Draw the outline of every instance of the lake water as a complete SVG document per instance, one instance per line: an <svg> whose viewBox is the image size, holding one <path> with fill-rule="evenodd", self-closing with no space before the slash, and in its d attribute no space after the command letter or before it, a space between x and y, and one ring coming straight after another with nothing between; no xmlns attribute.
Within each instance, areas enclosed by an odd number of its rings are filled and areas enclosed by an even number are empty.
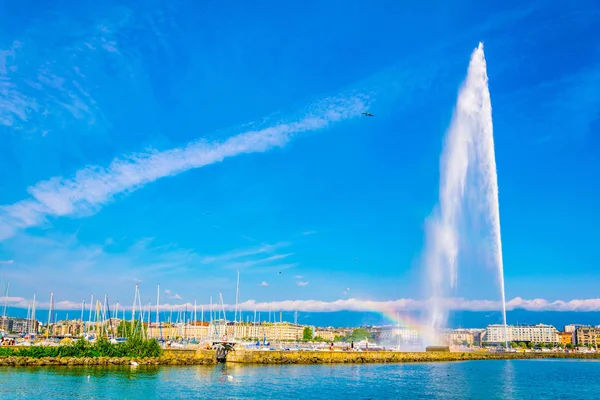
<svg viewBox="0 0 600 400"><path fill-rule="evenodd" d="M591 399L600 397L600 361L580 360L491 360L442 363L367 365L315 365L255 366L229 364L213 366L130 368L119 367L101 368L66 367L50 368L46 367L28 368L0 367L0 399L170 399L284 399L288 398L333 399L339 398L372 399Z"/></svg>

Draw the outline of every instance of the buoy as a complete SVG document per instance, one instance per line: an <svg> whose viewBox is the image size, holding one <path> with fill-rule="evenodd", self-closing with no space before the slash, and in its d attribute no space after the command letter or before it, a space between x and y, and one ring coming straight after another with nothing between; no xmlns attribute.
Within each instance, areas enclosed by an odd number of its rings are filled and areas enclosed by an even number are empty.
<svg viewBox="0 0 600 400"><path fill-rule="evenodd" d="M233 376L229 375L228 374L227 378L229 381L233 381Z"/></svg>
<svg viewBox="0 0 600 400"><path fill-rule="evenodd" d="M133 361L131 361L131 367L135 368L136 367L139 365L137 362Z"/></svg>

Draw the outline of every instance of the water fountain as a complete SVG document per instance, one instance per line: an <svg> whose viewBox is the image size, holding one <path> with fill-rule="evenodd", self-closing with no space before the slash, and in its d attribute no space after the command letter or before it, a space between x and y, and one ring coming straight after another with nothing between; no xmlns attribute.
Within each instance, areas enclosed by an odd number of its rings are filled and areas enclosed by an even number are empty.
<svg viewBox="0 0 600 400"><path fill-rule="evenodd" d="M493 265L497 272L501 295L502 311L506 338L506 312L497 179L490 95L489 91L486 64L482 42L471 55L467 76L460 89L451 124L446 134L444 147L440 162L440 174L439 203L427 221L425 256L429 301L427 325L430 331L425 334L429 343L436 343L437 332L446 327L449 310L445 299L451 296L456 287L458 275L457 266L459 251L459 227L464 211L480 213L490 238ZM468 192L477 205L473 209L463 210Z"/></svg>

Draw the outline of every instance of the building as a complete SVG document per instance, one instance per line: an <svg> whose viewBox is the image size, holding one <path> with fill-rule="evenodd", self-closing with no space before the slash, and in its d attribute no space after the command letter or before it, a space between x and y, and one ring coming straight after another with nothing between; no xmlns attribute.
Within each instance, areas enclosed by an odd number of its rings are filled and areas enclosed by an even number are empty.
<svg viewBox="0 0 600 400"><path fill-rule="evenodd" d="M490 343L519 342L548 343L559 343L559 333L557 329L550 325L541 324L535 325L524 325L506 326L499 324L488 325L486 332L486 341Z"/></svg>
<svg viewBox="0 0 600 400"><path fill-rule="evenodd" d="M575 344L579 347L597 347L598 342L597 341L597 329L588 325L587 327L578 327L575 332Z"/></svg>
<svg viewBox="0 0 600 400"><path fill-rule="evenodd" d="M469 329L469 331L471 331L473 335L473 344L476 346L481 346L483 341L485 340L486 329Z"/></svg>
<svg viewBox="0 0 600 400"><path fill-rule="evenodd" d="M574 334L577 328L581 327L585 327L585 325L581 324L568 324L570 325L565 325L563 331L565 332Z"/></svg>
<svg viewBox="0 0 600 400"><path fill-rule="evenodd" d="M313 338L321 338L329 342L330 342L334 341L336 336L343 336L343 335L340 331L332 329L324 329L314 328L313 333Z"/></svg>
<svg viewBox="0 0 600 400"><path fill-rule="evenodd" d="M473 333L469 330L465 329L451 329L443 331L440 338L442 343L443 344L448 346L453 345L465 345L472 346L474 342L474 337Z"/></svg>
<svg viewBox="0 0 600 400"><path fill-rule="evenodd" d="M569 344L573 344L573 339L574 333L572 332L568 332L564 331L566 332L560 332L559 335L559 343L564 346L568 345Z"/></svg>
<svg viewBox="0 0 600 400"><path fill-rule="evenodd" d="M10 317L2 316L4 317L0 317L0 331L4 331L4 332L8 333L13 331L13 318L8 318Z"/></svg>
<svg viewBox="0 0 600 400"><path fill-rule="evenodd" d="M397 341L399 338L401 342L409 342L411 343L419 341L419 331L417 330L399 326L383 326L378 328L378 330L374 332L374 336L376 340L381 341ZM373 332L373 328L371 331Z"/></svg>
<svg viewBox="0 0 600 400"><path fill-rule="evenodd" d="M202 340L209 339L222 339L226 336L228 340L236 339L278 341L301 341L303 337L303 331L306 326L302 325L292 324L287 322L275 323L241 323L237 324L229 323L216 324L202 323L199 322L195 324L170 324L166 323L161 326L154 324L150 324L148 331L148 336L156 338L167 338L174 339L178 338Z"/></svg>
<svg viewBox="0 0 600 400"><path fill-rule="evenodd" d="M39 321L31 319L19 318L10 318L8 319L12 319L12 328L11 332L22 334L37 334L39 327Z"/></svg>

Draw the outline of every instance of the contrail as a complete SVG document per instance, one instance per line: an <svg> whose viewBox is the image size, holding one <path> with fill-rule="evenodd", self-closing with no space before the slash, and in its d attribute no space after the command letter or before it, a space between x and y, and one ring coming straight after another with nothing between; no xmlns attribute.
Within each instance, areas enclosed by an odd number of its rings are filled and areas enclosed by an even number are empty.
<svg viewBox="0 0 600 400"><path fill-rule="evenodd" d="M33 197L14 204L0 207L0 240L10 237L18 230L43 224L48 216L55 217L95 212L103 205L113 201L116 195L131 192L159 179L219 162L238 155L265 152L274 148L285 146L296 134L325 128L334 123L357 116L366 108L367 97L362 95L355 95L348 97L341 96L328 98L314 104L302 113L301 117L291 121L277 124L258 130L250 130L231 137L221 142L210 142L203 140L192 142L186 146L159 152L138 153L115 159L108 167L90 166L76 172L74 177L68 179L57 177L38 183L27 190Z"/></svg>

